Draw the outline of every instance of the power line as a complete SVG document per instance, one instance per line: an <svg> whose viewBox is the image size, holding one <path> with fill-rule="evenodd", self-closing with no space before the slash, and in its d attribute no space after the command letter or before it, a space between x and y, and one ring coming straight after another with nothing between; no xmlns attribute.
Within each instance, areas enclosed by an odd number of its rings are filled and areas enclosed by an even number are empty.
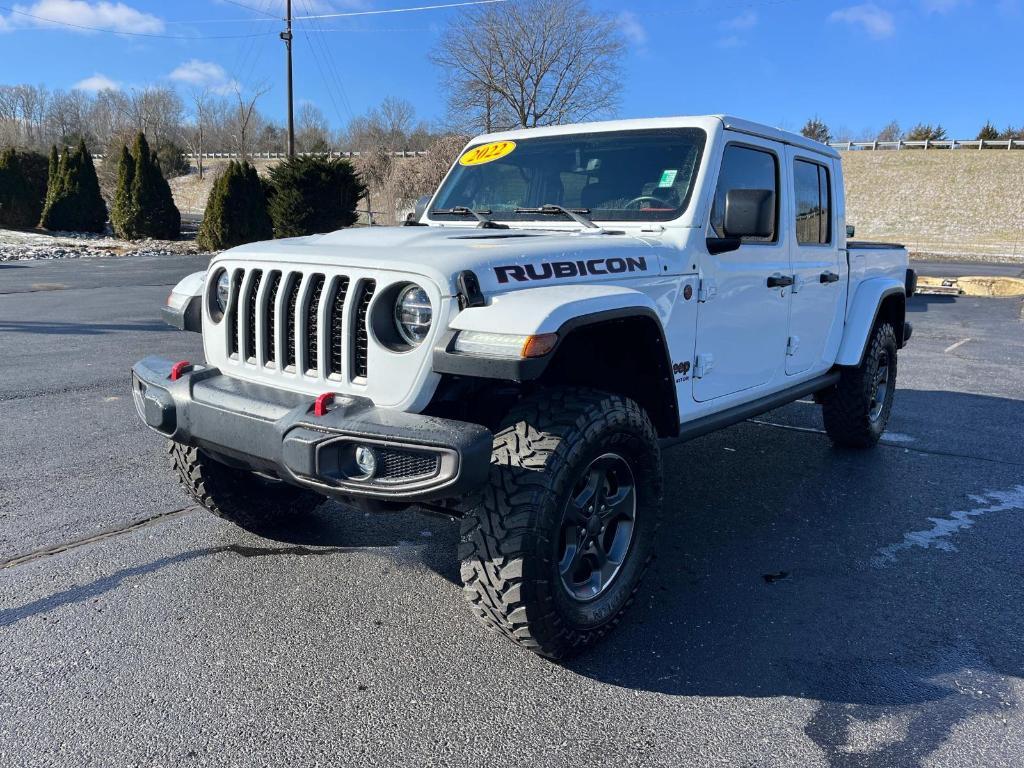
<svg viewBox="0 0 1024 768"><path fill-rule="evenodd" d="M34 14L15 8L0 5L0 10L53 25L82 30L134 37L172 39L201 40L236 39L250 37L256 37L273 34L273 31L261 32L245 35L234 34L230 35L178 35L158 33L135 32L78 24L45 17Z"/></svg>
<svg viewBox="0 0 1024 768"><path fill-rule="evenodd" d="M385 9L324 14L295 17L296 20L342 18L424 11L493 4L509 2L511 0L464 0L466 1L431 5L390 9Z"/></svg>
<svg viewBox="0 0 1024 768"><path fill-rule="evenodd" d="M257 8L235 0L223 0L223 1L241 8L255 12L267 17L276 21L282 21L281 17L272 14L263 9Z"/></svg>

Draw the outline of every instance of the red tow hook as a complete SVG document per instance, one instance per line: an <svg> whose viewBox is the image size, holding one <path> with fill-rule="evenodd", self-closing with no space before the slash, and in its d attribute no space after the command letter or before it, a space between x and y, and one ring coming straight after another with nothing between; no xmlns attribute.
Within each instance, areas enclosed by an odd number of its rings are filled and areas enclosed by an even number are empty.
<svg viewBox="0 0 1024 768"><path fill-rule="evenodd" d="M193 370L194 366L188 361L178 361L171 368L169 376L171 381L176 381L180 379L182 375Z"/></svg>
<svg viewBox="0 0 1024 768"><path fill-rule="evenodd" d="M324 417L328 412L328 406L335 400L335 393L330 392L326 392L321 394L316 398L314 406L314 415L317 417Z"/></svg>

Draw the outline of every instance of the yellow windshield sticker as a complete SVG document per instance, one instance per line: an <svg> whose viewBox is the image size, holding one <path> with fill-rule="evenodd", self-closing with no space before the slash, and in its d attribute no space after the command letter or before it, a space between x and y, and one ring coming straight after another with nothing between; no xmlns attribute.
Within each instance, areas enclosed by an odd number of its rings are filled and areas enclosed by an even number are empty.
<svg viewBox="0 0 1024 768"><path fill-rule="evenodd" d="M460 164L464 166L480 165L494 161L506 156L516 149L516 143L512 141L497 141L486 144L480 145L471 149L464 153L460 159Z"/></svg>

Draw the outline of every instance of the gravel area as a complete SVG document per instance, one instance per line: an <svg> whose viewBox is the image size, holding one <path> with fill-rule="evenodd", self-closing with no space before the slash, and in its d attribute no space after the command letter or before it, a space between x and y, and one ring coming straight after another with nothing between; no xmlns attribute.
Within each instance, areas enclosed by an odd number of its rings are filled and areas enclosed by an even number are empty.
<svg viewBox="0 0 1024 768"><path fill-rule="evenodd" d="M183 229L183 238L176 241L156 240L126 241L107 234L64 232L46 232L39 230L14 230L0 229L0 262L18 261L116 257L130 255L150 255L165 256L198 254L202 252L195 243L195 231L189 231L187 223Z"/></svg>

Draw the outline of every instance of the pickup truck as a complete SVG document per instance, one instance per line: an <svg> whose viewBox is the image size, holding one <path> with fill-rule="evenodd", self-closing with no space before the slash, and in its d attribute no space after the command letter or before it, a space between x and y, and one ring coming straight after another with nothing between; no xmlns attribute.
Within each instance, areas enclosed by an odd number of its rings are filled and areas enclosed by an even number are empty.
<svg viewBox="0 0 1024 768"><path fill-rule="evenodd" d="M474 138L436 190L401 227L371 227L239 246L214 256L207 271L187 278L171 293L165 312L179 327L202 332L205 363L147 358L133 366L133 396L143 422L167 438L173 466L188 494L207 510L250 529L292 524L327 496L375 510L414 505L461 519L461 574L470 608L487 627L549 658L563 658L599 640L621 619L654 555L662 504L662 449L811 395L821 405L826 433L840 448L870 449L882 436L894 402L898 352L912 335L905 307L916 280L902 246L851 242L845 216L842 165L836 151L800 136L725 115L618 121L511 131Z"/></svg>

